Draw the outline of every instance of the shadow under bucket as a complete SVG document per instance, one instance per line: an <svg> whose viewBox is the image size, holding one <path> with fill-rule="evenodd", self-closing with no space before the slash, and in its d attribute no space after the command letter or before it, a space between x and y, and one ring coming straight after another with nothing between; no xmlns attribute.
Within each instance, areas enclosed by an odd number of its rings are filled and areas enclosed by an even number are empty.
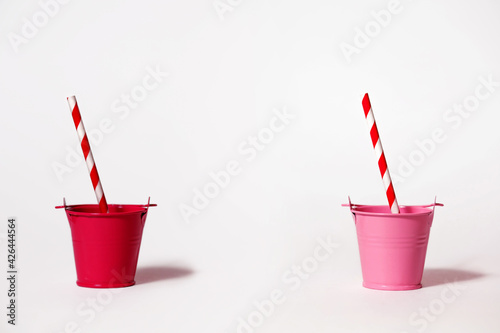
<svg viewBox="0 0 500 333"><path fill-rule="evenodd" d="M108 205L109 213L101 213L98 205L67 205L55 207L65 209L71 230L77 277L77 285L82 287L97 288L115 288L131 286L135 284L135 277L143 229L146 219L148 208L157 204L149 204L149 199L147 205L120 205L116 204Z"/></svg>
<svg viewBox="0 0 500 333"><path fill-rule="evenodd" d="M356 227L364 287L372 289L385 290L410 290L422 288L421 283L430 231L433 219L435 206L442 206L442 204L436 203L424 206L400 206L400 214L391 213L389 206L355 205L348 203L353 215Z"/></svg>

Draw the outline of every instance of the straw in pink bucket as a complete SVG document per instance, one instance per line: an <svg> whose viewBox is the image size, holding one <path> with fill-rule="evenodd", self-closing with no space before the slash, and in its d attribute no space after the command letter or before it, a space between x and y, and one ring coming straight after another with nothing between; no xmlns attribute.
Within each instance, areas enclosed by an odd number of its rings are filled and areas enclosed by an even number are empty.
<svg viewBox="0 0 500 333"><path fill-rule="evenodd" d="M363 279L363 287L382 290L409 290L421 288L421 281L423 273L430 230L434 215L434 207L443 205L435 202L431 205L419 206L399 206L392 183L368 94L365 94L362 103L366 120L369 127L373 146L377 156L379 169L384 184L389 205L381 206L351 204L350 197L348 206L353 214L357 235Z"/></svg>
<svg viewBox="0 0 500 333"><path fill-rule="evenodd" d="M362 101L364 112L368 127L370 130L370 134L373 146L378 160L378 164L381 176L386 190L386 194L389 204L392 213L400 213L399 208L395 193L390 175L385 156L379 134L368 94L366 93Z"/></svg>

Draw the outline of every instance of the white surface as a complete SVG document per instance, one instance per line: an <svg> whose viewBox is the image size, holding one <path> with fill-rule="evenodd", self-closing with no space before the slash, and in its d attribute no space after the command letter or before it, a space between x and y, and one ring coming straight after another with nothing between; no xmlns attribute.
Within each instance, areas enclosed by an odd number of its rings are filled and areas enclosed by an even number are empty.
<svg viewBox="0 0 500 333"><path fill-rule="evenodd" d="M39 31L15 52L8 38L10 32L20 34L23 25L41 10L37 1L0 3L0 63L1 233L5 233L7 216L16 216L19 222L19 270L18 327L9 327L2 309L1 332L62 332L74 321L81 332L236 332L239 318L247 319L255 309L254 302L269 299L272 290L282 290L284 301L254 332L499 332L498 309L500 305L499 142L500 87L496 87L466 119L446 111L475 93L481 77L500 81L499 4L493 1L401 1L402 9L349 64L338 45L353 42L357 27L363 28L373 20L370 12L387 8L389 1L232 1L234 8L220 19L210 0L185 2L127 1L71 1L60 8ZM438 127L446 138L405 180L394 185L400 204L427 204L436 196L446 206L437 210L429 245L423 289L409 292L383 292L363 289L354 226L348 209L340 207L349 193L356 203L385 204L382 184L363 117L361 95L369 92L393 179L402 167L400 158L417 157L415 140L429 138ZM146 225L135 286L106 299L100 290L77 288L69 226L63 212L54 208L65 196L70 204L95 202L86 168L82 161L59 181L51 165L65 162L68 146L80 156L78 141L65 99L76 94L87 131L100 127L108 129L99 143L91 145L109 203L144 203L149 195L160 206L151 210ZM209 173L221 171L231 159L239 162L240 173L187 225L178 210L181 203L190 204L194 190L210 182ZM274 116L273 109L285 108L295 116L251 162L237 148L249 148L245 140L268 126ZM295 290L283 278L293 266L311 258L318 243L329 236L339 247ZM144 79L151 91L133 108L126 108L121 96L140 89ZM97 297L108 303L83 316L78 310L88 310L86 300ZM454 299L444 281L457 280L462 289ZM430 306L436 314L423 321L412 314ZM170 74L156 82L146 77L157 68ZM1 303L6 303L6 280L1 281ZM5 239L1 239L1 254L5 258Z"/></svg>

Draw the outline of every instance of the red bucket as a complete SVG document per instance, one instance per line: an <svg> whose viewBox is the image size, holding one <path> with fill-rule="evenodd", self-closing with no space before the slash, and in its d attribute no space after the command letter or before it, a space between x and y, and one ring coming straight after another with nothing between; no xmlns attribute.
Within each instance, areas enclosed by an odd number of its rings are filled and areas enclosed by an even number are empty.
<svg viewBox="0 0 500 333"><path fill-rule="evenodd" d="M59 206L55 208L65 208L71 230L77 276L77 285L82 287L97 288L115 288L131 286L135 284L135 276L144 225L149 207L156 204L149 204L149 199L147 205L121 205L113 204L108 206L110 213L101 213L97 204L91 205L83 205Z"/></svg>

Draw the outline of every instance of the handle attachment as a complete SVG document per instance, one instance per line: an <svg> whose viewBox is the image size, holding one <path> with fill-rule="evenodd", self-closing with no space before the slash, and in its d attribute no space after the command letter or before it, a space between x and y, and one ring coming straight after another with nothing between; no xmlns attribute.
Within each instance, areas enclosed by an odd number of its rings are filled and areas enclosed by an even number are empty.
<svg viewBox="0 0 500 333"><path fill-rule="evenodd" d="M55 206L56 209L66 208L67 207L65 197L63 197L63 205L61 206Z"/></svg>

